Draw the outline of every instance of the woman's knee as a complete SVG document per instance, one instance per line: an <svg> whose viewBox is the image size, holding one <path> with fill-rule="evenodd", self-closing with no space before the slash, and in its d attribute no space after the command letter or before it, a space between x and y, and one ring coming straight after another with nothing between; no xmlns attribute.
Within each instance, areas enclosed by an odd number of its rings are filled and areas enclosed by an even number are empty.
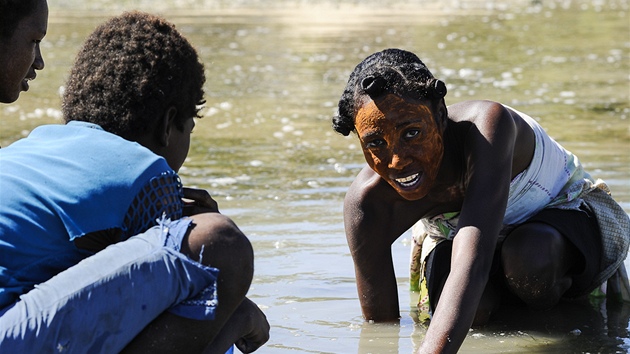
<svg viewBox="0 0 630 354"><path fill-rule="evenodd" d="M545 224L539 223L522 224L507 235L501 249L501 256L505 271L517 273L544 271L549 269L554 263L562 246L564 237L555 229Z"/></svg>
<svg viewBox="0 0 630 354"><path fill-rule="evenodd" d="M543 308L553 306L571 285L572 281L567 272L574 266L579 253L574 245L554 228L543 223L528 223L518 227L509 234L503 244L501 251L501 259L507 283L511 290L520 298L531 306Z"/></svg>

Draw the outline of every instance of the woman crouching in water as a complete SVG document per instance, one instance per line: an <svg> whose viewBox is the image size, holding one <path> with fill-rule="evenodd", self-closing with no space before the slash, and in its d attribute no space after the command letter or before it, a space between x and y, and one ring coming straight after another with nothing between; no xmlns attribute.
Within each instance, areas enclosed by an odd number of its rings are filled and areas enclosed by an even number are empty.
<svg viewBox="0 0 630 354"><path fill-rule="evenodd" d="M342 135L357 134L368 166L360 172L347 193L344 205L345 230L353 259L360 302L365 319L380 322L398 320L400 315L396 281L390 245L402 234L413 226L414 248L412 255L412 289L421 291L419 307L432 313L431 323L418 353L452 353L458 350L472 325L486 323L501 298L514 297L534 309L548 309L564 298L575 298L589 293L622 269L630 238L628 214L610 197L606 184L585 172L577 158L548 136L536 121L525 114L497 102L485 101L466 101L447 107L444 100L447 90L443 82L435 78L415 54L401 50L389 49L369 56L354 69L339 103L338 113L333 119L333 128Z"/></svg>

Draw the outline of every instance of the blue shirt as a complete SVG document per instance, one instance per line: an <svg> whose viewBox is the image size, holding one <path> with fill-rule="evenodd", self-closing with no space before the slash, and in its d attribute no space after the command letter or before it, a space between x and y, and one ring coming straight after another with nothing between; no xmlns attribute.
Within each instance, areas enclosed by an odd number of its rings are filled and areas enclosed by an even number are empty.
<svg viewBox="0 0 630 354"><path fill-rule="evenodd" d="M0 150L0 309L16 301L19 295L28 291L35 285L74 265L92 253L77 248L72 240L92 232L116 228L122 230L124 239L145 230L164 214L171 219L181 218L181 183L176 173L170 168L165 160L139 144L104 131L97 125L84 122L71 122L65 125L46 125L34 129L28 137Z"/></svg>

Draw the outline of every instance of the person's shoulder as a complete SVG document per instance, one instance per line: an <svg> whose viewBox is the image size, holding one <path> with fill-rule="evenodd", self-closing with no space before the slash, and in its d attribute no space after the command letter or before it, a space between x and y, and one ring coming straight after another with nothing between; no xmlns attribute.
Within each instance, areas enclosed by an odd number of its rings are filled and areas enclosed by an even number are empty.
<svg viewBox="0 0 630 354"><path fill-rule="evenodd" d="M449 117L450 119L458 122L463 121L474 121L488 118L490 116L494 116L503 114L508 111L505 106L501 103L489 100L469 100L456 103L448 107Z"/></svg>
<svg viewBox="0 0 630 354"><path fill-rule="evenodd" d="M140 174L142 170L152 169L160 172L170 170L167 163L163 158L137 142L126 139L116 134L107 131L97 124L80 121L70 121L66 125L60 126L57 139L63 138L64 146L61 152L65 151L68 154L82 160L91 160L97 156L102 169L114 169L125 170L133 175Z"/></svg>
<svg viewBox="0 0 630 354"><path fill-rule="evenodd" d="M393 188L374 171L369 166L365 166L355 179L347 193L345 198L346 202L352 202L362 204L369 203L386 203L404 200Z"/></svg>
<svg viewBox="0 0 630 354"><path fill-rule="evenodd" d="M380 176L372 169L368 166L365 166L360 172L354 180L353 185L358 186L361 191L368 192L376 188L379 188L384 182Z"/></svg>

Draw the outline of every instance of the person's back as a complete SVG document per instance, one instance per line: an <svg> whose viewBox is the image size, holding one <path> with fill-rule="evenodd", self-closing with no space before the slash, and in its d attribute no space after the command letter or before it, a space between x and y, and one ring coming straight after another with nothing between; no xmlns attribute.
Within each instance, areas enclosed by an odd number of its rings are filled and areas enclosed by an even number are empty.
<svg viewBox="0 0 630 354"><path fill-rule="evenodd" d="M66 125L53 125L37 127L28 137L0 150L0 240L0 308L10 304L21 294L92 254L93 252L79 248L71 241L97 231L118 229L121 236L102 237L102 243L114 243L144 231L155 224L155 220L163 214L174 219L181 217L180 187L179 178L163 159L142 146L104 131L95 124L74 121ZM160 195L171 195L171 203L144 209L142 201L153 199ZM160 188L150 188L154 183Z"/></svg>
<svg viewBox="0 0 630 354"><path fill-rule="evenodd" d="M219 214L216 203L205 191L184 189L177 174L187 155L195 117L203 100L204 71L195 49L170 23L156 16L134 12L112 18L93 32L79 52L68 79L62 105L66 124L38 127L26 138L12 144L0 153L0 280L0 352L17 352L112 353L125 349L132 352L200 352L205 348L224 352L235 343L243 351L253 351L268 340L269 326L262 311L245 297L253 276L253 251L249 241L229 218ZM193 202L184 204L183 197Z"/></svg>

